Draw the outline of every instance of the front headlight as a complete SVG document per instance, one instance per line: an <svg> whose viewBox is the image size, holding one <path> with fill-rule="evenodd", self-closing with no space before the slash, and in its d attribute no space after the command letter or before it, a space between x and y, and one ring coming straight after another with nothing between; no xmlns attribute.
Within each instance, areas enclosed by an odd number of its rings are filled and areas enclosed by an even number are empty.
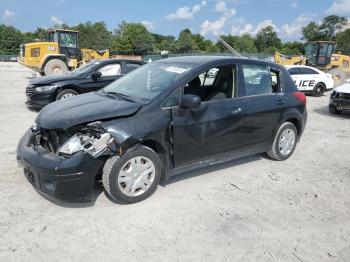
<svg viewBox="0 0 350 262"><path fill-rule="evenodd" d="M74 135L69 139L58 149L58 153L67 154L67 155L71 155L83 149L83 146L81 142L81 137L77 136L79 135Z"/></svg>
<svg viewBox="0 0 350 262"><path fill-rule="evenodd" d="M59 86L55 85L51 85L49 86L39 86L35 88L37 92L44 92L53 90L57 88Z"/></svg>
<svg viewBox="0 0 350 262"><path fill-rule="evenodd" d="M115 140L108 132L101 134L98 138L93 136L89 136L84 134L77 134L68 139L58 150L59 154L71 155L79 151L84 151L88 153L94 157L98 157L104 153L108 148L108 146L112 144Z"/></svg>

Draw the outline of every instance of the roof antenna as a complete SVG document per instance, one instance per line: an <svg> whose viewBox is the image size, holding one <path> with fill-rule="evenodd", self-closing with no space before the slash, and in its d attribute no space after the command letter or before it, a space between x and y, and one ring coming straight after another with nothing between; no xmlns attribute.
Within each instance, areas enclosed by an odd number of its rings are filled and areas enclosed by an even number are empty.
<svg viewBox="0 0 350 262"><path fill-rule="evenodd" d="M242 55L231 46L223 39L219 36L217 36L219 42L231 52L234 56L238 57L242 57Z"/></svg>

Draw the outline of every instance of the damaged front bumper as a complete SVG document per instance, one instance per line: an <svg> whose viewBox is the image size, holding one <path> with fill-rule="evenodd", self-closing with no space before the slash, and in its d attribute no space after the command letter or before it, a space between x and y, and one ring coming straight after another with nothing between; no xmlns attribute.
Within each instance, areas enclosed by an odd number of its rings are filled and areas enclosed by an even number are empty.
<svg viewBox="0 0 350 262"><path fill-rule="evenodd" d="M337 110L350 110L350 99L336 98L331 98L329 103L330 105L334 105L335 106ZM350 98L350 95L349 96Z"/></svg>
<svg viewBox="0 0 350 262"><path fill-rule="evenodd" d="M30 128L25 134L20 141L17 150L17 160L20 166L23 167L25 175L34 187L40 192L54 199L66 202L88 202L92 201L94 185L96 176L102 169L104 162L101 160L92 156L88 153L83 151L79 151L68 158L64 158L56 154L51 152L39 145L34 147L31 143L32 131Z"/></svg>

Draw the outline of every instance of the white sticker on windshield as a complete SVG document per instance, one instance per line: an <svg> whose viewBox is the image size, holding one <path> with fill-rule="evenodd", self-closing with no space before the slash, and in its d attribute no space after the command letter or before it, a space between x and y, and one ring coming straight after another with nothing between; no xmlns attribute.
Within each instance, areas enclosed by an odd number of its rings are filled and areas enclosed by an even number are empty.
<svg viewBox="0 0 350 262"><path fill-rule="evenodd" d="M185 73L183 72L187 71L187 69L174 66L169 66L171 67L166 68L166 71L175 73L180 74Z"/></svg>

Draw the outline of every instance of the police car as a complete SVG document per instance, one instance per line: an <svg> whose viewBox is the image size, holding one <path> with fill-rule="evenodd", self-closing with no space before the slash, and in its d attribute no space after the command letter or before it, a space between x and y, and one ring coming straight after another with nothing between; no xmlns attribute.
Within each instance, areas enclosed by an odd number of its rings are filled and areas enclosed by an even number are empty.
<svg viewBox="0 0 350 262"><path fill-rule="evenodd" d="M307 66L294 65L292 66L286 66L287 69L299 90L303 92L311 94L318 97L323 95L327 91L332 90L334 86L334 82L333 78L331 74L325 73L315 68Z"/></svg>

